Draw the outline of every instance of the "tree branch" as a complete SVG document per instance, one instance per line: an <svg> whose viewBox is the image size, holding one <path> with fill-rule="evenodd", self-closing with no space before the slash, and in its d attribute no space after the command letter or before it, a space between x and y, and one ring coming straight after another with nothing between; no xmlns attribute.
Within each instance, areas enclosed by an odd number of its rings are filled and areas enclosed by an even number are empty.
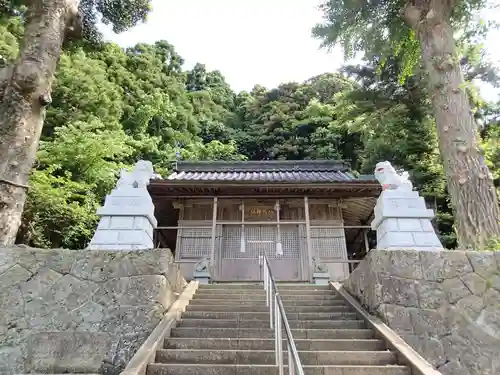
<svg viewBox="0 0 500 375"><path fill-rule="evenodd" d="M83 34L83 20L82 15L78 12L70 18L68 22L66 31L65 36L65 42L71 41L73 40L77 40L81 38Z"/></svg>
<svg viewBox="0 0 500 375"><path fill-rule="evenodd" d="M79 39L82 37L83 31L83 15L79 12L79 8L80 0L77 0L72 2L68 5L67 12L68 15L65 36L65 41L69 41Z"/></svg>
<svg viewBox="0 0 500 375"><path fill-rule="evenodd" d="M401 15L408 26L417 31L424 25L428 28L441 23L445 20L448 20L456 3L456 0L409 0L407 4L402 8Z"/></svg>
<svg viewBox="0 0 500 375"><path fill-rule="evenodd" d="M430 16L426 17L429 24L438 24L450 18L453 10L453 8L456 4L456 0L430 0L429 7L429 15Z"/></svg>
<svg viewBox="0 0 500 375"><path fill-rule="evenodd" d="M411 3L407 3L401 10L401 14L404 20L408 25L409 26L414 29L417 29L421 19L422 11Z"/></svg>

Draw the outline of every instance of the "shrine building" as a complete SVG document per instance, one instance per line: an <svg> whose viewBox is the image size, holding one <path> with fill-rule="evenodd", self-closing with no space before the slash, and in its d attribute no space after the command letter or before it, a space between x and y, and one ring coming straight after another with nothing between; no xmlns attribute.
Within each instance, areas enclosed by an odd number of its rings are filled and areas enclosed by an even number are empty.
<svg viewBox="0 0 500 375"><path fill-rule="evenodd" d="M258 281L262 279L261 255L265 252L270 260L275 278L280 281L312 281L313 259L317 258L328 267L331 280L345 280L353 263L352 259L361 259L370 247L368 234L377 198L381 192L381 186L373 176L357 176L351 171L348 163L342 161L323 160L319 161L263 161L197 162L179 161L171 174L163 179L152 179L148 187L155 209L155 216L158 222L154 237L155 247L163 247L172 249L186 279L192 279L195 264L208 258L212 267L212 277L214 281Z"/></svg>

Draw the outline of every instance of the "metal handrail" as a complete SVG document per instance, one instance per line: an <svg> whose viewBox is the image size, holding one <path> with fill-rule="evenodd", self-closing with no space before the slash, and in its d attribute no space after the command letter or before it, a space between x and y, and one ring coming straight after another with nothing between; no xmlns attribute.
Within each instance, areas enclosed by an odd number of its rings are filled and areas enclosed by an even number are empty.
<svg viewBox="0 0 500 375"><path fill-rule="evenodd" d="M279 375L284 375L282 339L282 324L285 331L287 341L288 357L288 375L304 375L304 372L291 331L282 301L277 288L275 280L273 276L268 258L266 254L263 255L264 271L263 280L266 293L266 304L269 308L270 316L270 328L274 328L276 366L279 366Z"/></svg>

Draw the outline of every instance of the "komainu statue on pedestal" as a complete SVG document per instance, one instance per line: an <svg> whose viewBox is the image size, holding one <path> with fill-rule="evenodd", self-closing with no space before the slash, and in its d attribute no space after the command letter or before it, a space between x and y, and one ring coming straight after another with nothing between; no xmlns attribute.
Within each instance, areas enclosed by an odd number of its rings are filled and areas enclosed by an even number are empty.
<svg viewBox="0 0 500 375"><path fill-rule="evenodd" d="M409 179L409 172L404 171L400 174L397 172L390 162L386 161L377 163L375 170L375 177L379 182L382 186L383 190L389 190L412 191L414 187Z"/></svg>
<svg viewBox="0 0 500 375"><path fill-rule="evenodd" d="M129 172L123 168L120 172L120 177L117 183L116 187L119 188L126 187L141 188L145 188L149 183L150 179L154 176L153 164L149 161L140 160L136 164L133 169Z"/></svg>
<svg viewBox="0 0 500 375"><path fill-rule="evenodd" d="M195 265L195 272L209 272L209 269L210 259L206 258L204 259L203 259Z"/></svg>
<svg viewBox="0 0 500 375"><path fill-rule="evenodd" d="M316 273L328 273L328 267L320 261L317 257L313 257L312 259L313 263L313 272Z"/></svg>

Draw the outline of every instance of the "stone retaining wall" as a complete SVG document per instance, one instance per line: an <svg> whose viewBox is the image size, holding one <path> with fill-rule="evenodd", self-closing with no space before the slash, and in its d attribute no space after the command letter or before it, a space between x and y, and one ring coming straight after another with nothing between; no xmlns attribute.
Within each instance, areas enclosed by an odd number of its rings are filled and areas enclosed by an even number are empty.
<svg viewBox="0 0 500 375"><path fill-rule="evenodd" d="M350 276L344 287L371 312L377 315L444 375L500 375L500 252L426 251L394 250L395 251L372 250L365 259Z"/></svg>
<svg viewBox="0 0 500 375"><path fill-rule="evenodd" d="M184 282L169 250L132 251L60 250L44 250L21 247L2 247L0 251L0 374L47 373L85 373L117 374L124 366L158 323L184 286Z"/></svg>

